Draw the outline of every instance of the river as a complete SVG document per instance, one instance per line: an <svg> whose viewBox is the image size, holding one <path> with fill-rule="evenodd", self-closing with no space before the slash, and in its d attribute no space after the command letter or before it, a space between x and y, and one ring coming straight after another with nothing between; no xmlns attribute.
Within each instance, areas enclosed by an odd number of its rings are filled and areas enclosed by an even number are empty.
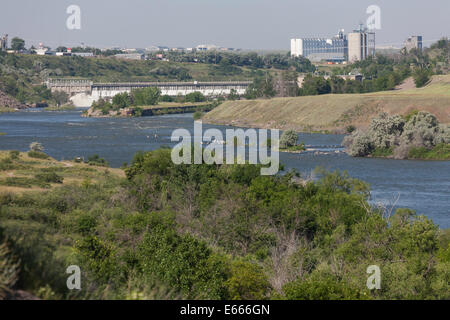
<svg viewBox="0 0 450 320"><path fill-rule="evenodd" d="M37 110L0 114L0 131L7 134L0 136L0 149L26 151L31 142L38 141L44 145L46 153L59 160L82 156L86 158L90 155L97 154L106 159L112 167L119 167L125 162L130 162L135 152L153 150L163 146L173 146L170 137L174 129L183 128L193 131L192 114L170 115L136 118L82 118L80 110L56 112ZM318 150L301 154L281 153L280 162L288 169L295 168L305 176L314 176L313 172L316 167L320 166L328 170L346 170L351 176L368 182L371 187L371 203L380 203L387 207L407 207L427 216L442 228L450 228L450 161L429 161L353 158L341 152L342 135L311 134L300 134L300 141L304 141L308 147ZM216 128L223 130L232 127L203 124L203 129Z"/></svg>

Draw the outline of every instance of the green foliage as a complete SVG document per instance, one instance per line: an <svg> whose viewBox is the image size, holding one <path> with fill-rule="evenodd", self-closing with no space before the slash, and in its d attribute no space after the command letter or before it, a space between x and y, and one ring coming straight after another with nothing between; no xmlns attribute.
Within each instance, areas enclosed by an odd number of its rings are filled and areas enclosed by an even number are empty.
<svg viewBox="0 0 450 320"><path fill-rule="evenodd" d="M352 125L350 125L346 127L346 132L350 134L354 132L356 129L356 127Z"/></svg>
<svg viewBox="0 0 450 320"><path fill-rule="evenodd" d="M196 120L200 120L202 118L203 114L204 113L200 111L196 111L193 115L193 119Z"/></svg>
<svg viewBox="0 0 450 320"><path fill-rule="evenodd" d="M116 276L118 271L116 249L111 244L100 239L96 236L88 236L80 240L77 240L75 246L77 254L80 256L81 262L87 266L94 276L96 280L111 281Z"/></svg>
<svg viewBox="0 0 450 320"><path fill-rule="evenodd" d="M283 290L287 299L292 300L348 300L363 299L358 289L350 286L345 282L338 279L335 275L315 273L306 280L300 279L286 284Z"/></svg>
<svg viewBox="0 0 450 320"><path fill-rule="evenodd" d="M13 256L11 251L6 242L3 242L2 235L0 231L0 299L5 299L12 288L18 280L19 272L19 264Z"/></svg>
<svg viewBox="0 0 450 320"><path fill-rule="evenodd" d="M156 227L148 234L146 234L139 248L138 257L140 258L143 272L156 275L161 279L182 292L186 294L188 298L219 299L227 298L226 291L223 284L227 277L227 267L222 258L213 254L206 244L188 235L182 236L177 235L174 231L166 230Z"/></svg>
<svg viewBox="0 0 450 320"><path fill-rule="evenodd" d="M126 92L122 92L124 93L119 93L114 96L112 100L112 104L115 109L125 108L129 107L132 103L132 101L131 96Z"/></svg>
<svg viewBox="0 0 450 320"><path fill-rule="evenodd" d="M29 157L33 158L42 159L46 159L51 158L48 155L42 152L36 151L30 151L27 153Z"/></svg>
<svg viewBox="0 0 450 320"><path fill-rule="evenodd" d="M387 148L377 148L370 154L374 157L385 157L392 156L393 154L393 148L391 147Z"/></svg>
<svg viewBox="0 0 450 320"><path fill-rule="evenodd" d="M149 87L145 88L139 89L132 91L131 95L133 103L133 105L138 106L142 106L153 105L157 104L160 98L161 92L159 88L155 87Z"/></svg>
<svg viewBox="0 0 450 320"><path fill-rule="evenodd" d="M417 88L420 88L424 86L429 82L430 78L430 71L425 69L420 68L416 70L413 75L414 81Z"/></svg>
<svg viewBox="0 0 450 320"><path fill-rule="evenodd" d="M368 130L365 132L356 131L344 139L343 143L351 156L366 156L370 155L379 157L390 156L400 159L408 158L423 159L448 159L448 146L450 142L450 129L448 126L439 124L435 116L427 112L417 111L413 111L404 117L397 116L389 116L384 113L377 118L373 119Z"/></svg>
<svg viewBox="0 0 450 320"><path fill-rule="evenodd" d="M343 173L318 170L315 181L302 181L296 171L277 176L260 176L260 165L173 165L170 148L138 153L126 170L126 179L115 177L101 169L89 167L77 168L40 168L37 174L54 173L65 177L68 172L76 173L84 182L67 183L48 191L18 194L0 193L0 227L13 241L10 250L21 262L18 286L46 298L83 299L173 299L267 299L274 298L297 299L449 299L449 254L450 233L439 230L432 222L410 210L402 209L393 214L369 205L369 185ZM83 292L68 292L66 285L67 275L60 271L73 264L79 265L83 273ZM382 273L382 290L368 291L366 268L371 265L379 265ZM15 166L21 158L11 161Z"/></svg>
<svg viewBox="0 0 450 320"><path fill-rule="evenodd" d="M268 297L268 293L271 287L267 277L264 273L262 268L250 262L240 261L234 261L231 267L231 277L226 281L226 285L232 300L263 300Z"/></svg>
<svg viewBox="0 0 450 320"><path fill-rule="evenodd" d="M87 162L88 164L98 166L103 166L108 167L109 165L107 161L103 158L99 158L101 157L97 154L95 154L90 156L89 155Z"/></svg>
<svg viewBox="0 0 450 320"><path fill-rule="evenodd" d="M442 143L435 146L431 149L429 149L425 147L414 147L409 150L408 157L410 159L417 159L440 160L449 160L450 158L450 144L446 144Z"/></svg>
<svg viewBox="0 0 450 320"><path fill-rule="evenodd" d="M168 95L163 95L160 97L160 101L163 102L174 102L174 98Z"/></svg>
<svg viewBox="0 0 450 320"><path fill-rule="evenodd" d="M246 99L269 98L274 97L276 93L274 86L273 79L268 75L267 74L264 78L260 77L254 79L252 84L247 88L245 95L244 95Z"/></svg>
<svg viewBox="0 0 450 320"><path fill-rule="evenodd" d="M206 99L204 95L200 92L194 92L187 94L184 101L194 103L198 102L202 102L206 101Z"/></svg>
<svg viewBox="0 0 450 320"><path fill-rule="evenodd" d="M52 98L55 100L58 107L62 105L63 104L67 103L69 101L69 97L67 93L63 91L57 91L53 93L52 94Z"/></svg>
<svg viewBox="0 0 450 320"><path fill-rule="evenodd" d="M298 133L293 130L288 130L284 132L283 133L280 139L280 147L281 149L285 149L291 147L296 146L298 141Z"/></svg>
<svg viewBox="0 0 450 320"><path fill-rule="evenodd" d="M35 179L36 179L45 183L59 183L59 184L63 183L64 178L58 175L57 173L53 172L46 172L44 173L40 173L35 175Z"/></svg>
<svg viewBox="0 0 450 320"><path fill-rule="evenodd" d="M16 51L20 51L25 49L25 41L23 39L16 37L14 37L11 41L11 49Z"/></svg>
<svg viewBox="0 0 450 320"><path fill-rule="evenodd" d="M299 95L315 95L326 94L331 93L331 87L328 81L326 80L322 77L316 77L309 75L307 75L304 80L303 83L302 88L299 89Z"/></svg>

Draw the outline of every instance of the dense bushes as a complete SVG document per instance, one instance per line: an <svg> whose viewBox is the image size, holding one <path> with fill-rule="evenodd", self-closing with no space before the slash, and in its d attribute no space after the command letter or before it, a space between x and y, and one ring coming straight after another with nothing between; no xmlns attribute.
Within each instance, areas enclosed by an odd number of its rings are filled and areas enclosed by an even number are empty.
<svg viewBox="0 0 450 320"><path fill-rule="evenodd" d="M299 181L297 172L289 172L282 176L260 176L260 167L251 165L174 165L171 160L171 149L162 149L138 154L126 169L126 179L115 178L105 172L93 180L64 185L51 191L18 195L0 194L0 224L6 235L14 240L13 253L22 260L18 285L43 297L64 298L87 298L134 299L154 298L233 299L400 299L449 298L449 236L441 231L430 221L407 210L400 210L390 218L382 209L371 208L367 201L369 194L368 185L343 173L317 171L318 181ZM65 268L73 263L82 269L83 289L79 292L67 292ZM367 266L380 265L382 273L382 290L370 291L366 288Z"/></svg>
<svg viewBox="0 0 450 320"><path fill-rule="evenodd" d="M392 155L396 158L401 159L409 158L410 153L412 158L418 158L419 153L424 154L423 158L430 159L434 158L430 155L435 155L435 159L450 159L450 153L442 152L450 142L450 128L446 125L440 125L435 116L427 112L414 112L404 118L397 115L393 116L389 116L384 113L377 118L373 119L367 132L356 131L345 138L343 143L347 148L350 155L361 157L371 155L377 156L382 155ZM434 150L435 147L441 151Z"/></svg>
<svg viewBox="0 0 450 320"><path fill-rule="evenodd" d="M7 244L3 238L2 231L0 228L0 301L8 296L7 295L11 293L11 290L17 281L18 277L19 269L19 264L14 257L11 252Z"/></svg>

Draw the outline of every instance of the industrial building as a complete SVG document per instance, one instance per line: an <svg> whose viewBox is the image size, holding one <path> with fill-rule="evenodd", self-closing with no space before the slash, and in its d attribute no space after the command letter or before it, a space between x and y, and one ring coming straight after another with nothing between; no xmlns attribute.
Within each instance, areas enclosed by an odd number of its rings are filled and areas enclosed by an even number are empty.
<svg viewBox="0 0 450 320"><path fill-rule="evenodd" d="M4 36L0 38L0 51L6 51L8 46L8 36L7 34L5 35Z"/></svg>
<svg viewBox="0 0 450 320"><path fill-rule="evenodd" d="M321 60L336 62L342 62L347 60L347 39L344 34L344 30L340 30L337 36L330 38L311 38L291 39L291 55L296 57L301 56L306 57L312 61L323 61Z"/></svg>
<svg viewBox="0 0 450 320"><path fill-rule="evenodd" d="M406 52L408 52L408 53L413 49L417 49L421 52L423 47L422 36L411 36L406 40L404 45L405 47Z"/></svg>
<svg viewBox="0 0 450 320"><path fill-rule="evenodd" d="M366 59L371 56L375 55L375 32L370 32L360 26L360 30L356 30L348 35L348 61L350 62L361 61Z"/></svg>
<svg viewBox="0 0 450 320"><path fill-rule="evenodd" d="M360 29L348 34L348 36L344 34L344 30L340 30L338 34L331 38L309 38L291 39L291 56L297 57L302 56L307 58L312 61L316 62L320 61L339 62L349 61L351 62L364 60L366 58L375 54L375 32L370 32L360 26Z"/></svg>
<svg viewBox="0 0 450 320"><path fill-rule="evenodd" d="M141 60L145 59L145 54L137 53L125 53L121 54L117 54L113 56L118 59L135 60Z"/></svg>

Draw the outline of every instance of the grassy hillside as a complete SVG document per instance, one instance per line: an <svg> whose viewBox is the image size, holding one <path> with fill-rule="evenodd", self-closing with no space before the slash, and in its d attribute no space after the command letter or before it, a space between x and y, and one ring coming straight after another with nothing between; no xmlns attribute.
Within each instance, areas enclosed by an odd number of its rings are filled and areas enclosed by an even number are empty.
<svg viewBox="0 0 450 320"><path fill-rule="evenodd" d="M17 157L12 154L15 152L4 151L0 151L0 194L10 192L14 193L33 192L42 192L51 190L60 187L72 184L95 183L104 179L108 176L119 178L125 176L122 170L89 165L84 163L76 163L72 161L58 161L52 158L44 159L32 158L26 153L17 153Z"/></svg>
<svg viewBox="0 0 450 320"><path fill-rule="evenodd" d="M362 94L353 94L310 96L290 98L278 98L267 100L229 101L224 103L204 116L203 120L208 123L229 124L239 126L244 126L266 128L293 129L299 131L326 130L340 132L344 131L347 126L366 127L372 117L384 111L390 114L406 114L413 110L423 110L435 114L441 123L450 123L450 74L441 76L434 76L431 82L424 88Z"/></svg>

